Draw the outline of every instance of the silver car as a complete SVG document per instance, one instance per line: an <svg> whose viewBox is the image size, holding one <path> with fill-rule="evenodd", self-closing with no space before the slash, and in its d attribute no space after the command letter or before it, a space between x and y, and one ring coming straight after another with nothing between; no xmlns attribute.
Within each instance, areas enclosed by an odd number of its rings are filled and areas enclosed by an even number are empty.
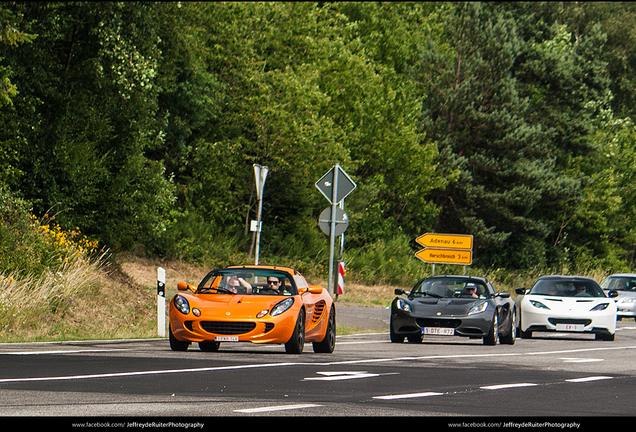
<svg viewBox="0 0 636 432"><path fill-rule="evenodd" d="M615 290L620 294L614 298L617 306L617 320L621 320L623 318L636 318L636 274L626 273L619 274L613 274L606 278L600 286L607 292L610 290Z"/></svg>

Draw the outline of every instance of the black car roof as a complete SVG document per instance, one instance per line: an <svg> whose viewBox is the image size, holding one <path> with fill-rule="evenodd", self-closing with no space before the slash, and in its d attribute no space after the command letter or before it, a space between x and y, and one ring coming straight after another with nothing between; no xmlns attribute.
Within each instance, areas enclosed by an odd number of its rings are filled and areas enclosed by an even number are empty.
<svg viewBox="0 0 636 432"><path fill-rule="evenodd" d="M589 280L594 281L592 278L583 276L577 276L557 275L546 275L548 276L543 276L538 279L539 280L547 279L564 280Z"/></svg>
<svg viewBox="0 0 636 432"><path fill-rule="evenodd" d="M430 276L423 279L445 278L452 278L457 279L457 278L470 280L471 279L486 282L489 280L484 277L468 275L436 275L434 276Z"/></svg>

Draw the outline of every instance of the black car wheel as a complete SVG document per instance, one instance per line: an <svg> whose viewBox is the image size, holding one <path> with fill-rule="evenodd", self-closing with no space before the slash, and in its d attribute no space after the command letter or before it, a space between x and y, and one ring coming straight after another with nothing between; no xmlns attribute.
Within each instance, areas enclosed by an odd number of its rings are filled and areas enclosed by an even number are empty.
<svg viewBox="0 0 636 432"><path fill-rule="evenodd" d="M396 333L395 333L393 325L392 318L391 317L390 328L390 339L392 343L403 343L405 338L404 335L400 335Z"/></svg>
<svg viewBox="0 0 636 432"><path fill-rule="evenodd" d="M496 345L496 344L498 337L498 314L496 310L495 312L489 334L483 338L483 343L486 345Z"/></svg>
<svg viewBox="0 0 636 432"><path fill-rule="evenodd" d="M305 312L302 308L298 317L297 322L292 335L289 341L285 345L285 349L287 353L292 354L301 354L304 348L305 328Z"/></svg>
<svg viewBox="0 0 636 432"><path fill-rule="evenodd" d="M171 350L176 351L187 351L188 348L190 344L189 342L184 342L177 340L174 336L172 332L171 327L169 327L169 338L170 346Z"/></svg>
<svg viewBox="0 0 636 432"><path fill-rule="evenodd" d="M417 333L411 334L407 336L407 340L411 343L422 343L423 339L423 336L421 332L419 333Z"/></svg>
<svg viewBox="0 0 636 432"><path fill-rule="evenodd" d="M214 352L218 351L220 346L220 342L199 342L199 347L201 351L208 352Z"/></svg>
<svg viewBox="0 0 636 432"><path fill-rule="evenodd" d="M507 334L500 336L500 343L505 344L513 345L516 340L516 333L517 329L516 322L516 310L513 308L510 313L508 330Z"/></svg>
<svg viewBox="0 0 636 432"><path fill-rule="evenodd" d="M333 353L335 348L336 336L336 327L335 310L332 305L330 312L327 328L324 339L322 341L313 343L313 351L316 353Z"/></svg>

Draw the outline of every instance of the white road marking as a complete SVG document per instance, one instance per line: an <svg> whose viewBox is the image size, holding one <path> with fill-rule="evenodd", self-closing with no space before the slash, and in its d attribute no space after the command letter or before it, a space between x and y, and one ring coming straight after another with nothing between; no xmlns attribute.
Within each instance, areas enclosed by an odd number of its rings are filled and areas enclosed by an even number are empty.
<svg viewBox="0 0 636 432"><path fill-rule="evenodd" d="M332 381L365 378L381 376L377 373L359 372L349 371L344 372L316 372L319 374L324 376L318 377L308 377L303 379L306 381L312 380L315 381Z"/></svg>
<svg viewBox="0 0 636 432"><path fill-rule="evenodd" d="M510 384L504 384L496 385L484 386L480 387L481 389L490 390L495 390L511 388L526 387L531 386L535 386L538 384L532 383L514 383Z"/></svg>
<svg viewBox="0 0 636 432"><path fill-rule="evenodd" d="M234 412L245 413L260 413L274 411L288 410L297 409L301 409L315 407L320 407L324 405L312 404L295 404L297 405L292 405L276 406L255 408L234 410Z"/></svg>
<svg viewBox="0 0 636 432"><path fill-rule="evenodd" d="M373 399L390 400L400 399L425 397L442 395L445 393L431 392L422 392L420 393L400 394L394 395L374 396Z"/></svg>
<svg viewBox="0 0 636 432"><path fill-rule="evenodd" d="M599 359L591 358L593 359L581 358L560 358L560 360L562 360L566 363L578 363L593 362L597 362L604 361L604 359Z"/></svg>
<svg viewBox="0 0 636 432"><path fill-rule="evenodd" d="M607 376L594 376L590 377L572 379L568 379L564 381L569 382L573 382L577 383L582 382L587 382L601 380L613 379L613 377Z"/></svg>
<svg viewBox="0 0 636 432"><path fill-rule="evenodd" d="M102 378L112 378L136 376L153 375L180 373L187 373L204 372L228 370L247 369L269 367L292 366L303 364L304 363L273 363L271 364L239 365L235 366L211 367L200 368L182 369L155 370L132 372L109 373L97 374L79 375L48 377L16 378L10 378L0 379L0 383L31 382L60 381L67 380L76 380Z"/></svg>

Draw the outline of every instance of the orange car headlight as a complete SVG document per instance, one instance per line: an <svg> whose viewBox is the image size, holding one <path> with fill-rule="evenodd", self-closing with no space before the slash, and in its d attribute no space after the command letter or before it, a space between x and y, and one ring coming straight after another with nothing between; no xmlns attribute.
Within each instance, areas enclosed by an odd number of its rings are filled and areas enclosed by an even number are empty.
<svg viewBox="0 0 636 432"><path fill-rule="evenodd" d="M176 295L174 299L174 305L176 309L180 312L185 315L189 314L190 310L190 306L188 300L183 297L179 295Z"/></svg>
<svg viewBox="0 0 636 432"><path fill-rule="evenodd" d="M276 316L281 314L287 310L292 306L294 302L294 298L292 297L286 298L288 299L283 300L275 305L271 310L270 315L272 316Z"/></svg>

